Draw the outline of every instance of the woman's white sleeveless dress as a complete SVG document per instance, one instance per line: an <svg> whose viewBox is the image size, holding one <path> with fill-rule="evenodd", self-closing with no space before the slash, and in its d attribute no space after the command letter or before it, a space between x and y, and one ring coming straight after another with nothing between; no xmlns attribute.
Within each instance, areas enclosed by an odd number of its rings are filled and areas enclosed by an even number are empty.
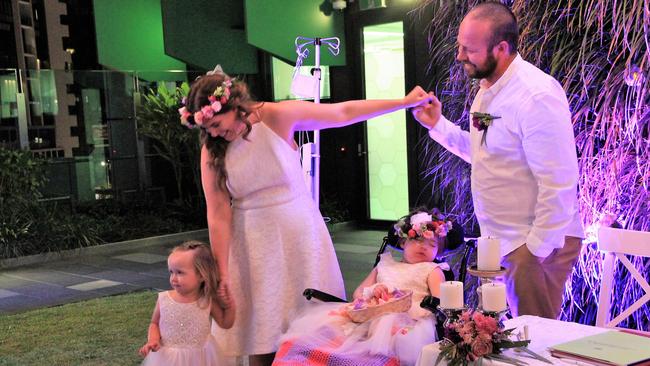
<svg viewBox="0 0 650 366"><path fill-rule="evenodd" d="M232 239L230 248L229 271L231 287L237 308L236 318L233 328L226 330L214 328L216 338L223 350L230 355L266 354L276 351L279 338L287 330L291 320L308 303L301 294L305 288L315 288L345 298L345 291L341 273L331 239L319 210L315 207L304 180L298 151L293 148L262 121L253 125L247 139L240 137L229 144L226 155L227 186L232 198Z"/></svg>

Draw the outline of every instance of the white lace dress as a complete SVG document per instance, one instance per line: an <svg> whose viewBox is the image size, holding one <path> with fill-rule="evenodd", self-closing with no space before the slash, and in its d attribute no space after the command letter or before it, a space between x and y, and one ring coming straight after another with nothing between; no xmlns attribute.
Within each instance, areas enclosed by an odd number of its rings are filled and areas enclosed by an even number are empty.
<svg viewBox="0 0 650 366"><path fill-rule="evenodd" d="M237 307L236 319L232 328L227 330L214 328L216 337L222 348L232 355L264 354L276 351L279 338L288 328L290 321L307 303L302 294L305 288L316 288L344 298L345 294L342 277L332 242L322 217L309 194L304 181L298 151L294 149L262 121L253 125L247 139L239 138L228 145L225 161L228 176L227 186L232 198L232 237L229 260L230 283Z"/></svg>
<svg viewBox="0 0 650 366"><path fill-rule="evenodd" d="M160 317L159 326L161 334L161 347L158 351L149 353L143 362L143 366L174 366L197 365L234 365L234 359L223 356L211 332L211 321L209 305L204 308L199 307L197 302L189 303L179 303L173 300L167 291L158 294L158 302L160 310Z"/></svg>
<svg viewBox="0 0 650 366"><path fill-rule="evenodd" d="M430 295L427 282L428 275L436 268L448 269L447 263L426 262L411 264L395 261L390 253L383 253L377 267L377 283L384 283L399 289L413 291L411 308L406 313L388 313L363 323L354 323L340 311L343 305L330 303L314 304L312 308L293 322L289 330L281 340L282 344L273 366L297 365L309 361L310 365L321 364L331 366L359 364L370 365L414 365L422 347L436 340L435 327L435 319L432 313L418 306L426 295ZM323 362L313 362L316 358Z"/></svg>

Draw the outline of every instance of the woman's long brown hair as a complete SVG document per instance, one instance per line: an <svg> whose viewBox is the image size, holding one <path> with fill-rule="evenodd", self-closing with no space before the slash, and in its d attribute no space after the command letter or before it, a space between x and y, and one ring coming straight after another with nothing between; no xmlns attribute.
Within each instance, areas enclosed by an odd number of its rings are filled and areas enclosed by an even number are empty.
<svg viewBox="0 0 650 366"><path fill-rule="evenodd" d="M236 117L246 124L246 131L243 137L246 138L251 131L252 127L247 117L259 106L252 107L256 105L248 90L248 87L245 82L232 79L221 73L199 77L192 85L187 98L186 107L190 113L198 112L202 107L210 104L208 97L213 94L216 88L222 85L224 81L231 80L230 96L227 102L217 114L222 114L234 110L238 112ZM221 137L212 137L207 131L202 129L201 132L201 143L206 147L210 154L212 160L210 163L218 175L217 184L222 190L226 190L227 172L225 166L225 158L227 147L229 142Z"/></svg>

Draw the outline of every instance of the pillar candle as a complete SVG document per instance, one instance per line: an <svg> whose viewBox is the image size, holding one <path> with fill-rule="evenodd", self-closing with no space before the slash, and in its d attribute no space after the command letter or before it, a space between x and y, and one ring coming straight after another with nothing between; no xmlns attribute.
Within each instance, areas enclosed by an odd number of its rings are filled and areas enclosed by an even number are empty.
<svg viewBox="0 0 650 366"><path fill-rule="evenodd" d="M500 262L501 257L500 252L500 240L495 237L479 237L477 241L477 269L484 271L497 271L501 269Z"/></svg>
<svg viewBox="0 0 650 366"><path fill-rule="evenodd" d="M440 284L440 307L444 309L458 309L463 308L464 304L464 300L463 293L464 286L462 282L456 281L447 281Z"/></svg>
<svg viewBox="0 0 650 366"><path fill-rule="evenodd" d="M502 311L506 309L506 286L502 283L494 282L492 283L487 283L481 286L482 298L482 307L484 311L498 312Z"/></svg>

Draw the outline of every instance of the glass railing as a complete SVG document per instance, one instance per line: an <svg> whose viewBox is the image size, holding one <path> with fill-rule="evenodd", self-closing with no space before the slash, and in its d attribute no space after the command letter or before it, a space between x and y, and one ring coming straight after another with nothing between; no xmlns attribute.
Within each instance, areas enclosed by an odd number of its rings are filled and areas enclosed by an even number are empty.
<svg viewBox="0 0 650 366"><path fill-rule="evenodd" d="M78 201L86 201L109 197L126 198L143 194L155 194L167 199L178 199L179 187L195 190L195 185L187 181L177 184L174 177L181 179L194 173L187 171L175 175L173 165L163 155L158 142L138 132L138 113L146 102L142 96L163 86L167 90L172 91L188 79L188 72L182 71L127 72L109 71L29 70L0 69L0 147L29 149L34 155L48 160L47 169L48 182L43 193L46 200L67 199ZM197 162L182 161L183 169Z"/></svg>

